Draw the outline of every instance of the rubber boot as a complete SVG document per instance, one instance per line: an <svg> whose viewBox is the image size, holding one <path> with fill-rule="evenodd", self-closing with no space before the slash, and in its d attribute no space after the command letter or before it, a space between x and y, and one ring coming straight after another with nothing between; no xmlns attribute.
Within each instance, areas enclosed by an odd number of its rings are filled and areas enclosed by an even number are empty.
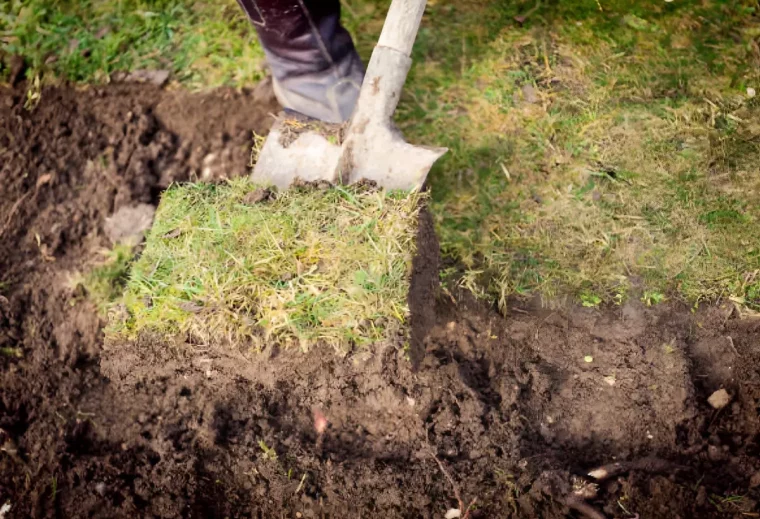
<svg viewBox="0 0 760 519"><path fill-rule="evenodd" d="M364 68L349 34L340 23L340 0L237 0L256 28L272 72L274 91L279 102L286 108L323 121L337 123L346 121L351 115L359 93L364 74Z"/></svg>

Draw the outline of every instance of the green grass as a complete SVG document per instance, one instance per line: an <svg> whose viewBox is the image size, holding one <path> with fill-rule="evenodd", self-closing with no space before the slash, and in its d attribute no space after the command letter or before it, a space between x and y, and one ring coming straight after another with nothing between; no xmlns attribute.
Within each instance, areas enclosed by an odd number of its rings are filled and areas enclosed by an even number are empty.
<svg viewBox="0 0 760 519"><path fill-rule="evenodd" d="M568 296L584 304L619 303L634 293L654 305L668 293L693 303L727 297L758 308L759 245L751 237L760 230L760 181L756 173L760 150L760 103L747 95L747 88L760 84L755 40L760 32L751 2L713 2L708 8L697 2L600 2L567 1L547 4L537 10L522 28L510 19L535 4L504 6L498 2L433 7L429 13L430 43L424 32L410 89L399 115L407 135L416 141L446 145L453 151L432 174L433 208L445 253L465 266L460 282L474 291L499 302L503 310L510 295L538 292L550 299Z"/></svg>
<svg viewBox="0 0 760 519"><path fill-rule="evenodd" d="M760 22L756 0L580 0L525 2L431 0L414 52L415 64L396 115L409 140L451 148L431 173L432 206L444 254L457 266L451 279L505 308L509 296L538 293L547 299L568 298L593 307L636 298L654 304L667 298L695 303L726 298L760 310L760 182L760 98L748 96L749 87L760 92ZM189 86L250 85L260 76L260 55L247 21L233 1L209 4L184 1L58 4L50 8L39 1L0 4L0 29L8 50L25 54L33 66L29 74L46 73L80 81L100 81L113 70L159 66L173 69L176 79ZM350 0L344 3L344 21L357 37L359 51L366 59L382 26L386 1ZM72 37L91 50L87 60L67 46ZM58 60L46 65L46 54L60 49ZM98 41L94 37L106 24L112 31ZM522 26L513 17L531 11Z"/></svg>
<svg viewBox="0 0 760 519"><path fill-rule="evenodd" d="M171 71L173 79L191 87L216 86L227 84L251 84L263 77L262 52L248 21L240 15L240 9L234 0L207 2L191 2L184 0L158 0L152 1L130 0L84 0L80 2L61 2L0 0L0 33L6 54L20 54L26 57L28 78L41 75L47 79L58 78L81 82L107 82L112 72L139 69L165 69Z"/></svg>
<svg viewBox="0 0 760 519"><path fill-rule="evenodd" d="M96 264L85 274L74 279L72 285L80 283L86 290L89 297L96 305L101 315L106 315L111 303L121 298L129 276L129 271L135 256L134 248L127 244L117 244L113 249L104 251L102 260Z"/></svg>
<svg viewBox="0 0 760 519"><path fill-rule="evenodd" d="M359 188L311 189L292 189L264 202L246 203L246 196L254 189L246 178L223 185L188 185L172 187L164 193L144 250L132 269L123 301L123 312L112 319L112 333L133 338L144 331L170 338L184 334L204 343L249 340L257 347L272 339L304 348L321 341L344 351L347 347L388 339L404 328L408 316L407 299L412 256L415 250L416 217L422 194L391 194Z"/></svg>

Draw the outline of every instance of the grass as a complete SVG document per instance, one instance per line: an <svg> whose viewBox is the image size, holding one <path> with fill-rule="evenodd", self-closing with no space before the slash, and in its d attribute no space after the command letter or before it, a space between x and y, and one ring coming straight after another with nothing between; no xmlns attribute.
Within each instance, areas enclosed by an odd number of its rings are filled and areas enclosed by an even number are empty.
<svg viewBox="0 0 760 519"><path fill-rule="evenodd" d="M121 298L126 286L129 275L129 271L134 259L135 251L132 245L126 244L116 244L113 249L102 251L103 259L85 274L72 280L72 285L82 284L91 300L95 302L101 315L106 315L109 307L113 302Z"/></svg>
<svg viewBox="0 0 760 519"><path fill-rule="evenodd" d="M227 84L251 84L263 77L262 52L247 20L239 14L240 9L234 0L207 2L190 2L183 0L86 0L79 2L59 2L0 0L0 33L6 54L20 54L26 58L28 79L41 75L49 80L56 78L80 82L107 82L113 72L140 69L165 69L171 71L175 80L191 87L217 86Z"/></svg>
<svg viewBox="0 0 760 519"><path fill-rule="evenodd" d="M203 342L253 341L254 346L263 345L262 340L276 340L282 344L306 348L318 342L330 344L339 349L388 339L401 330L408 317L407 298L412 257L415 250L416 217L422 194L388 194L357 187L323 190L308 188L292 189L269 200L247 204L246 197L254 189L246 178L223 185L176 185L164 193L144 250L132 268L123 302L125 312L112 321L112 333L133 338L144 331L169 338L184 334Z"/></svg>
<svg viewBox="0 0 760 519"><path fill-rule="evenodd" d="M431 10L430 23L442 42L463 41L445 48L421 48L410 98L401 114L406 133L419 142L436 142L453 150L433 175L433 208L445 253L465 266L460 282L505 307L508 296L538 292L550 299L569 296L587 305L621 302L634 293L650 304L663 301L665 292L693 303L727 297L757 307L759 248L750 237L759 230L760 204L756 166L760 157L759 103L747 95L747 88L758 84L758 55L752 44L760 30L750 2L701 4L684 1L672 6L659 2L601 2L602 12L594 2L558 2L539 8L522 28L510 19L533 4L505 8L495 2ZM495 27L477 30L477 18L492 19ZM438 58L434 67L425 56Z"/></svg>
<svg viewBox="0 0 760 519"><path fill-rule="evenodd" d="M431 0L414 52L415 64L397 113L398 123L413 142L446 146L451 150L431 172L432 206L444 255L453 266L451 279L505 309L510 296L539 293L549 300L566 298L588 306L620 303L632 297L653 304L676 298L693 304L727 298L754 309L760 309L760 203L760 98L750 95L760 89L760 23L757 0L575 0L507 3L495 0L464 1ZM172 69L178 81L189 86L250 85L260 76L260 53L247 22L233 1L200 5L186 0L86 2L45 7L41 1L0 3L1 29L7 50L24 54L32 65L29 75L50 73L79 81L101 81L113 70L159 66ZM356 36L359 51L366 59L381 28L386 3L375 0L344 1L344 21ZM57 60L47 64L49 52L60 50ZM94 38L106 25L111 30L101 39ZM78 39L77 53L69 48L70 39ZM513 17L530 13L521 25Z"/></svg>

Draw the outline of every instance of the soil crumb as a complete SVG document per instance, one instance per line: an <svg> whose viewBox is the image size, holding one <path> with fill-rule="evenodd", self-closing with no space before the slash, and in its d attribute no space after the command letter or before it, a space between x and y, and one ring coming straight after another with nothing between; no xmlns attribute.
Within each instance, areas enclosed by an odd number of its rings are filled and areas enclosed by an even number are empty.
<svg viewBox="0 0 760 519"><path fill-rule="evenodd" d="M0 505L8 517L443 517L449 510L477 499L469 517L591 517L628 518L753 517L760 497L759 421L760 389L760 319L742 318L732 306L709 307L693 312L676 304L647 308L635 302L616 308L548 310L530 302L513 301L505 318L462 293L440 293L436 304L414 309L415 341L412 351L389 345L355 351L343 357L317 347L305 354L272 346L257 358L237 360L209 355L201 344L181 354L156 347L104 353L101 317L72 280L109 241L105 221L122 207L155 203L169 182L247 174L251 131L265 132L276 107L251 94L222 91L193 96L143 86L45 90L35 111L23 110L23 89L0 92ZM435 277L427 277L414 286L422 295L437 291ZM717 410L708 399L722 388L732 399ZM422 261L439 262L432 251Z"/></svg>

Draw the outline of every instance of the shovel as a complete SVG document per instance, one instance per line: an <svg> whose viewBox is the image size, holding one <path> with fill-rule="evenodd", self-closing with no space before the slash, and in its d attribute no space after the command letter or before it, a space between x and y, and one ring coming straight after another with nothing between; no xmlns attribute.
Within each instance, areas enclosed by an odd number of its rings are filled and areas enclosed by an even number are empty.
<svg viewBox="0 0 760 519"><path fill-rule="evenodd" d="M388 190L421 190L432 164L448 150L444 148L417 146L407 143L392 121L412 61L410 57L427 0L392 0L379 40L373 51L353 114L347 126L327 124L301 117L279 116L260 151L251 179L256 183L272 185L284 190L296 181L312 182L319 181L345 185L363 181L371 181Z"/></svg>

